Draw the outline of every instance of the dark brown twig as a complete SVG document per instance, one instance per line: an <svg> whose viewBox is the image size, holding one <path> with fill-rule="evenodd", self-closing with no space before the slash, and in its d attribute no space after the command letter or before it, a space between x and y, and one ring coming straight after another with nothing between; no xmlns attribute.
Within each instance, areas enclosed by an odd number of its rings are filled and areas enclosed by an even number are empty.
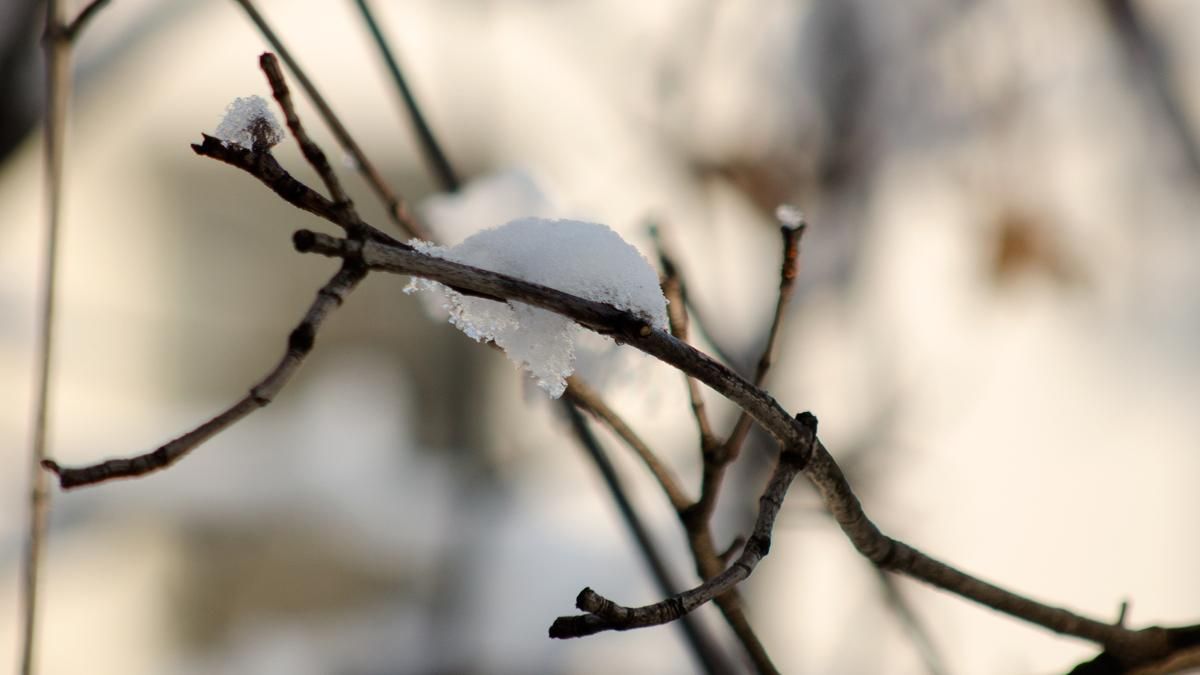
<svg viewBox="0 0 1200 675"><path fill-rule="evenodd" d="M711 518L716 506L727 469L736 459L753 420L751 415L743 408L727 442L705 448L700 497L693 506L691 518L706 521ZM780 283L775 311L767 341L756 370L754 388L761 388L771 364L776 341L782 324L785 309L791 297L796 275L799 256L799 242L805 228L805 224L801 221L795 224L783 223L780 229L783 240L783 253L780 271Z"/></svg>
<svg viewBox="0 0 1200 675"><path fill-rule="evenodd" d="M741 540L722 555L717 555L714 551L710 521L693 519L690 500L671 471L636 433L577 377L568 378L566 394L576 404L587 410L607 426L639 456L659 483L685 529L698 574L705 580L721 573L745 540ZM732 589L716 599L717 606L759 672L767 673L775 671L772 662L749 622L736 591Z"/></svg>
<svg viewBox="0 0 1200 675"><path fill-rule="evenodd" d="M689 321L687 307L687 293L685 283L674 260L658 233L657 227L652 227L651 232L663 274L661 285L664 295L668 302L667 307L669 324L672 335L681 341L688 342ZM685 376L694 418L696 422L702 451L705 456L711 455L720 444L712 428L699 387L695 380Z"/></svg>
<svg viewBox="0 0 1200 675"><path fill-rule="evenodd" d="M422 154L428 162L431 170L443 191L456 192L462 183L428 124L387 41L375 19L373 13L365 0L356 0L356 4L389 71L395 85L402 98L409 118L417 135Z"/></svg>
<svg viewBox="0 0 1200 675"><path fill-rule="evenodd" d="M273 95L284 114L286 123L300 146L304 156L320 177L328 189L335 208L339 213L338 224L348 231L354 231L358 224L359 220L352 201L345 191L323 152L306 132L294 108L286 81L275 56L268 52L260 55L260 66L265 74L272 89Z"/></svg>
<svg viewBox="0 0 1200 675"><path fill-rule="evenodd" d="M403 200L390 188L308 77L292 56L251 0L236 0L272 47L292 72L341 146L353 157L360 171L386 207L389 218L409 236L425 239L429 236L422 225L413 218Z"/></svg>
<svg viewBox="0 0 1200 675"><path fill-rule="evenodd" d="M299 368L311 350L319 327L330 313L337 308L365 275L366 271L360 266L347 262L319 291L302 320L289 336L285 353L277 365L244 396L226 410L192 430L150 452L130 458L118 458L83 467L62 467L52 460L43 460L42 466L58 475L60 486L64 489L94 484L114 479L140 476L169 466L218 433L226 429L247 415L269 404Z"/></svg>
<svg viewBox="0 0 1200 675"><path fill-rule="evenodd" d="M564 407L580 445L589 454L605 482L624 520L631 531L652 572L661 593L665 596L670 596L678 592L679 585L629 498L621 480L599 441L591 432L580 410L573 404ZM705 672L713 675L733 672L711 637L702 625L690 616L683 616L680 625L698 663ZM584 386L578 381L574 381L572 387Z"/></svg>
<svg viewBox="0 0 1200 675"><path fill-rule="evenodd" d="M216 138L202 133L203 143L190 146L197 155L211 158L240 169L252 175L289 204L336 224L342 223L345 215L335 203L296 179L282 167L271 153L255 151L236 145L224 143ZM363 221L356 219L349 223L356 229L363 228L364 235L378 242L403 247L403 243L375 228L367 226Z"/></svg>
<svg viewBox="0 0 1200 675"><path fill-rule="evenodd" d="M774 521L792 482L802 469L804 453L793 450L781 452L775 471L760 499L759 513L751 536L737 559L721 573L692 589L651 605L634 608L623 607L586 588L577 597L576 606L587 614L558 618L548 631L551 638L568 638L581 637L609 630L626 630L662 624L671 621L728 592L751 575L757 565L769 552Z"/></svg>

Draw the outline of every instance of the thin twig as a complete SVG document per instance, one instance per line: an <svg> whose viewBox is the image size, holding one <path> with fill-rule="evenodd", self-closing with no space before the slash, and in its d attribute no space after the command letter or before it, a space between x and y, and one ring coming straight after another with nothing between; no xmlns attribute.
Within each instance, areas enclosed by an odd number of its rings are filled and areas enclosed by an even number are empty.
<svg viewBox="0 0 1200 675"><path fill-rule="evenodd" d="M251 0L236 0L272 47L292 72L343 149L353 157L360 171L380 199L384 202L389 218L409 236L427 239L428 234L423 226L413 218L404 202L386 183L380 174L302 69L292 56Z"/></svg>
<svg viewBox="0 0 1200 675"><path fill-rule="evenodd" d="M874 570L886 605L896 617L907 632L923 662L929 675L942 675L948 672L940 654L928 631L911 605L898 587L895 578L875 566Z"/></svg>
<svg viewBox="0 0 1200 675"><path fill-rule="evenodd" d="M550 628L549 633L552 638L568 638L581 637L609 630L626 630L651 626L672 621L732 589L751 575L757 565L769 552L774 521L793 480L802 471L804 454L793 451L785 451L780 454L776 468L760 500L759 513L752 533L739 557L720 574L694 588L651 605L634 608L623 607L586 588L577 597L576 606L587 614L558 618Z"/></svg>
<svg viewBox="0 0 1200 675"><path fill-rule="evenodd" d="M600 443L591 432L584 417L576 406L566 402L564 408L573 429L582 446L596 465L624 519L650 566L660 592L665 596L675 595L680 587L634 507L620 478ZM684 616L680 624L693 654L705 672L712 674L733 672L724 657L717 648L717 644L694 617ZM575 380L571 388L584 386Z"/></svg>
<svg viewBox="0 0 1200 675"><path fill-rule="evenodd" d="M302 150L302 154L322 179L330 193L330 197L336 208L342 211L343 218L339 224L349 231L354 229L358 217L352 201L344 189L323 152L306 132L294 108L286 81L274 54L268 52L260 55L260 66L264 72L272 89L273 95L283 112L288 126Z"/></svg>
<svg viewBox="0 0 1200 675"><path fill-rule="evenodd" d="M672 471L627 424L586 383L576 376L567 379L568 387L565 394L573 403L590 413L607 426L635 452L647 467L662 488L672 506L679 513L689 506L691 502Z"/></svg>
<svg viewBox="0 0 1200 675"><path fill-rule="evenodd" d="M715 447L706 448L702 473L701 494L693 508L695 519L708 520L714 512L728 466L736 460L753 420L750 414L743 408L727 441ZM775 310L767 341L757 366L754 383L754 388L761 388L771 365L775 346L782 324L784 313L793 291L799 257L799 241L805 229L803 221L795 223L782 223L780 229L783 242L783 252L780 270L780 283Z"/></svg>
<svg viewBox="0 0 1200 675"><path fill-rule="evenodd" d="M296 179L282 167L271 153L252 150L233 144L227 144L212 136L202 133L203 143L191 145L192 150L198 155L211 158L243 170L252 175L289 204L336 224L341 224L345 215L335 203ZM363 221L356 219L349 222L357 230L361 228L367 237L379 242L396 246L405 246L401 242L375 228L367 226Z"/></svg>
<svg viewBox="0 0 1200 675"><path fill-rule="evenodd" d="M91 0L80 12L73 21L66 25L60 27L64 39L68 42L72 42L76 39L78 34L86 27L95 16L110 0Z"/></svg>
<svg viewBox="0 0 1200 675"><path fill-rule="evenodd" d="M740 367L739 360L717 340L712 331L708 328L710 324L704 320L701 310L693 301L687 289L682 273L678 273L678 267L663 239L662 229L659 224L650 224L649 233L659 255L660 262L664 264L664 273L668 262L676 269L678 277L681 283L681 293L686 311L686 315L690 317L689 324L694 325L700 335L709 345L719 360L736 369ZM668 256L667 261L662 260L664 253Z"/></svg>
<svg viewBox="0 0 1200 675"><path fill-rule="evenodd" d="M114 479L140 476L169 466L215 435L228 428L247 415L269 404L299 368L311 350L319 327L328 315L338 307L365 275L365 269L348 261L319 291L302 320L289 336L285 353L277 365L244 396L224 411L185 434L147 453L129 458L118 458L83 467L64 467L51 460L43 460L43 466L58 475L60 486L64 489L94 484Z"/></svg>
<svg viewBox="0 0 1200 675"><path fill-rule="evenodd" d="M686 285L673 258L658 233L658 227L651 227L651 234L663 272L661 287L667 302L669 326L672 334L681 341L688 342L689 317L686 305L687 301ZM697 425L702 451L705 456L710 454L718 447L719 443L710 423L699 387L694 379L685 376L694 419Z"/></svg>
<svg viewBox="0 0 1200 675"><path fill-rule="evenodd" d="M35 405L30 453L30 485L21 592L21 674L31 675L35 666L40 571L48 518L49 500L46 477L40 466L46 456L51 390L50 374L53 351L59 240L62 211L63 160L66 113L71 86L69 57L71 42L64 32L61 5L57 0L48 0L46 7L46 30L45 37L47 98L44 125L44 151L47 218L43 256L42 301L38 325L39 335L34 399Z"/></svg>
<svg viewBox="0 0 1200 675"><path fill-rule="evenodd" d="M773 362L775 348L787 307L793 292L798 270L800 241L807 227L802 219L797 223L782 223L780 229L783 242L783 256L780 272L780 285L773 317L767 340L757 365L754 381L755 386L762 387L768 372ZM725 445L724 453L728 461L735 460L750 429L752 421L744 411L739 417Z"/></svg>
<svg viewBox="0 0 1200 675"><path fill-rule="evenodd" d="M356 0L357 5L385 62L404 103L406 110L416 132L421 150L441 188L445 191L454 192L458 190L461 184L459 177L430 128L421 109L409 87L401 69L366 0Z"/></svg>

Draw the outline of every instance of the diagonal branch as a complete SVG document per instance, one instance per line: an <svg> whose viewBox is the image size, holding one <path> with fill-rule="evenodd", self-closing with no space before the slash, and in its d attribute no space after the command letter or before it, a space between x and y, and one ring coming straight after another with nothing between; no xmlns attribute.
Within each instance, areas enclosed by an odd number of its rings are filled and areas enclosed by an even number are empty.
<svg viewBox="0 0 1200 675"><path fill-rule="evenodd" d="M801 216L794 222L785 222L781 224L780 230L783 240L783 259L781 264L779 292L771 326L768 334L768 338L757 365L754 381L755 386L761 387L772 364L776 345L787 306L793 293L798 270L800 241L807 227ZM736 422L734 428L725 444L724 453L730 462L736 458L751 426L751 419L744 411Z"/></svg>
<svg viewBox="0 0 1200 675"><path fill-rule="evenodd" d="M60 486L64 489L90 485L114 479L135 477L170 466L207 440L256 410L269 404L299 368L312 348L319 328L327 316L337 308L365 275L367 270L356 264L347 261L336 274L320 289L301 322L289 335L286 351L278 364L241 399L221 413L185 434L147 453L129 458L118 458L83 467L64 467L51 460L43 460L42 466L58 475Z"/></svg>
<svg viewBox="0 0 1200 675"><path fill-rule="evenodd" d="M456 192L461 185L461 181L429 126L385 37L376 21L366 0L356 0L356 4L362 16L403 100L405 108L417 135L422 154L427 160L433 173L442 189L451 192Z"/></svg>
<svg viewBox="0 0 1200 675"><path fill-rule="evenodd" d="M876 566L874 570L886 605L896 617L907 632L920 657L924 661L927 673L931 675L942 675L948 672L944 666L943 659L928 631L915 610L904 596L897 584L897 579Z"/></svg>
<svg viewBox="0 0 1200 675"><path fill-rule="evenodd" d="M573 376L568 379L568 387L565 393L571 402L590 413L607 426L631 448L638 455L662 488L673 508L678 512L684 511L691 502L672 471L626 423L580 378Z"/></svg>
<svg viewBox="0 0 1200 675"><path fill-rule="evenodd" d="M300 209L334 223L342 222L343 216L335 203L296 179L282 167L271 153L252 150L233 144L226 144L214 137L202 133L203 143L191 145L192 150L198 155L215 159L251 174L285 201ZM348 223L356 229L363 228L364 235L381 243L402 246L401 242L375 228L368 226L356 217Z"/></svg>

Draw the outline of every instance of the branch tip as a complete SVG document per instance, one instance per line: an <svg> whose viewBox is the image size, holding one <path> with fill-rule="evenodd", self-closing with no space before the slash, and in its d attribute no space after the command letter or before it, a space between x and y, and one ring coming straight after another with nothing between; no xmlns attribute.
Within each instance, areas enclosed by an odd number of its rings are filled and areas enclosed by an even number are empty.
<svg viewBox="0 0 1200 675"><path fill-rule="evenodd" d="M295 232L292 237L293 245L296 251L303 253L311 252L315 246L317 241L316 233L310 230L303 229Z"/></svg>

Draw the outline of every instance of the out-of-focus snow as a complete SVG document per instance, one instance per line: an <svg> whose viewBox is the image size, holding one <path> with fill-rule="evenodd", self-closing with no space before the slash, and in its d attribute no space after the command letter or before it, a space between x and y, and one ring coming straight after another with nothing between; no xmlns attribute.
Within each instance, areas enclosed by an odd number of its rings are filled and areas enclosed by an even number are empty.
<svg viewBox="0 0 1200 675"><path fill-rule="evenodd" d="M225 114L214 134L220 140L250 149L254 147L256 140L269 147L278 144L283 138L283 130L264 99L256 94L248 97L239 97L227 106Z"/></svg>
<svg viewBox="0 0 1200 675"><path fill-rule="evenodd" d="M414 242L422 251L442 258L517 277L638 314L655 326L666 329L666 301L659 286L657 274L647 260L633 247L607 226L583 221L524 218L475 234L454 247L440 247L421 242ZM486 299L466 297L434 282L416 279L408 290L427 289L444 294L451 323L476 341L493 341L502 348L510 359L528 371L552 398L558 398L566 388L565 378L574 372L578 325L563 316L518 302L500 303Z"/></svg>
<svg viewBox="0 0 1200 675"><path fill-rule="evenodd" d="M440 244L455 244L493 223L509 221L525 217L553 218L567 215L560 211L540 180L526 169L513 167L488 174L473 180L457 192L433 194L421 204L420 211L424 221L432 227Z"/></svg>
<svg viewBox="0 0 1200 675"><path fill-rule="evenodd" d="M805 218L801 209L795 205L789 204L781 204L776 208L775 215L777 220L783 225L789 228L796 229L805 223Z"/></svg>

